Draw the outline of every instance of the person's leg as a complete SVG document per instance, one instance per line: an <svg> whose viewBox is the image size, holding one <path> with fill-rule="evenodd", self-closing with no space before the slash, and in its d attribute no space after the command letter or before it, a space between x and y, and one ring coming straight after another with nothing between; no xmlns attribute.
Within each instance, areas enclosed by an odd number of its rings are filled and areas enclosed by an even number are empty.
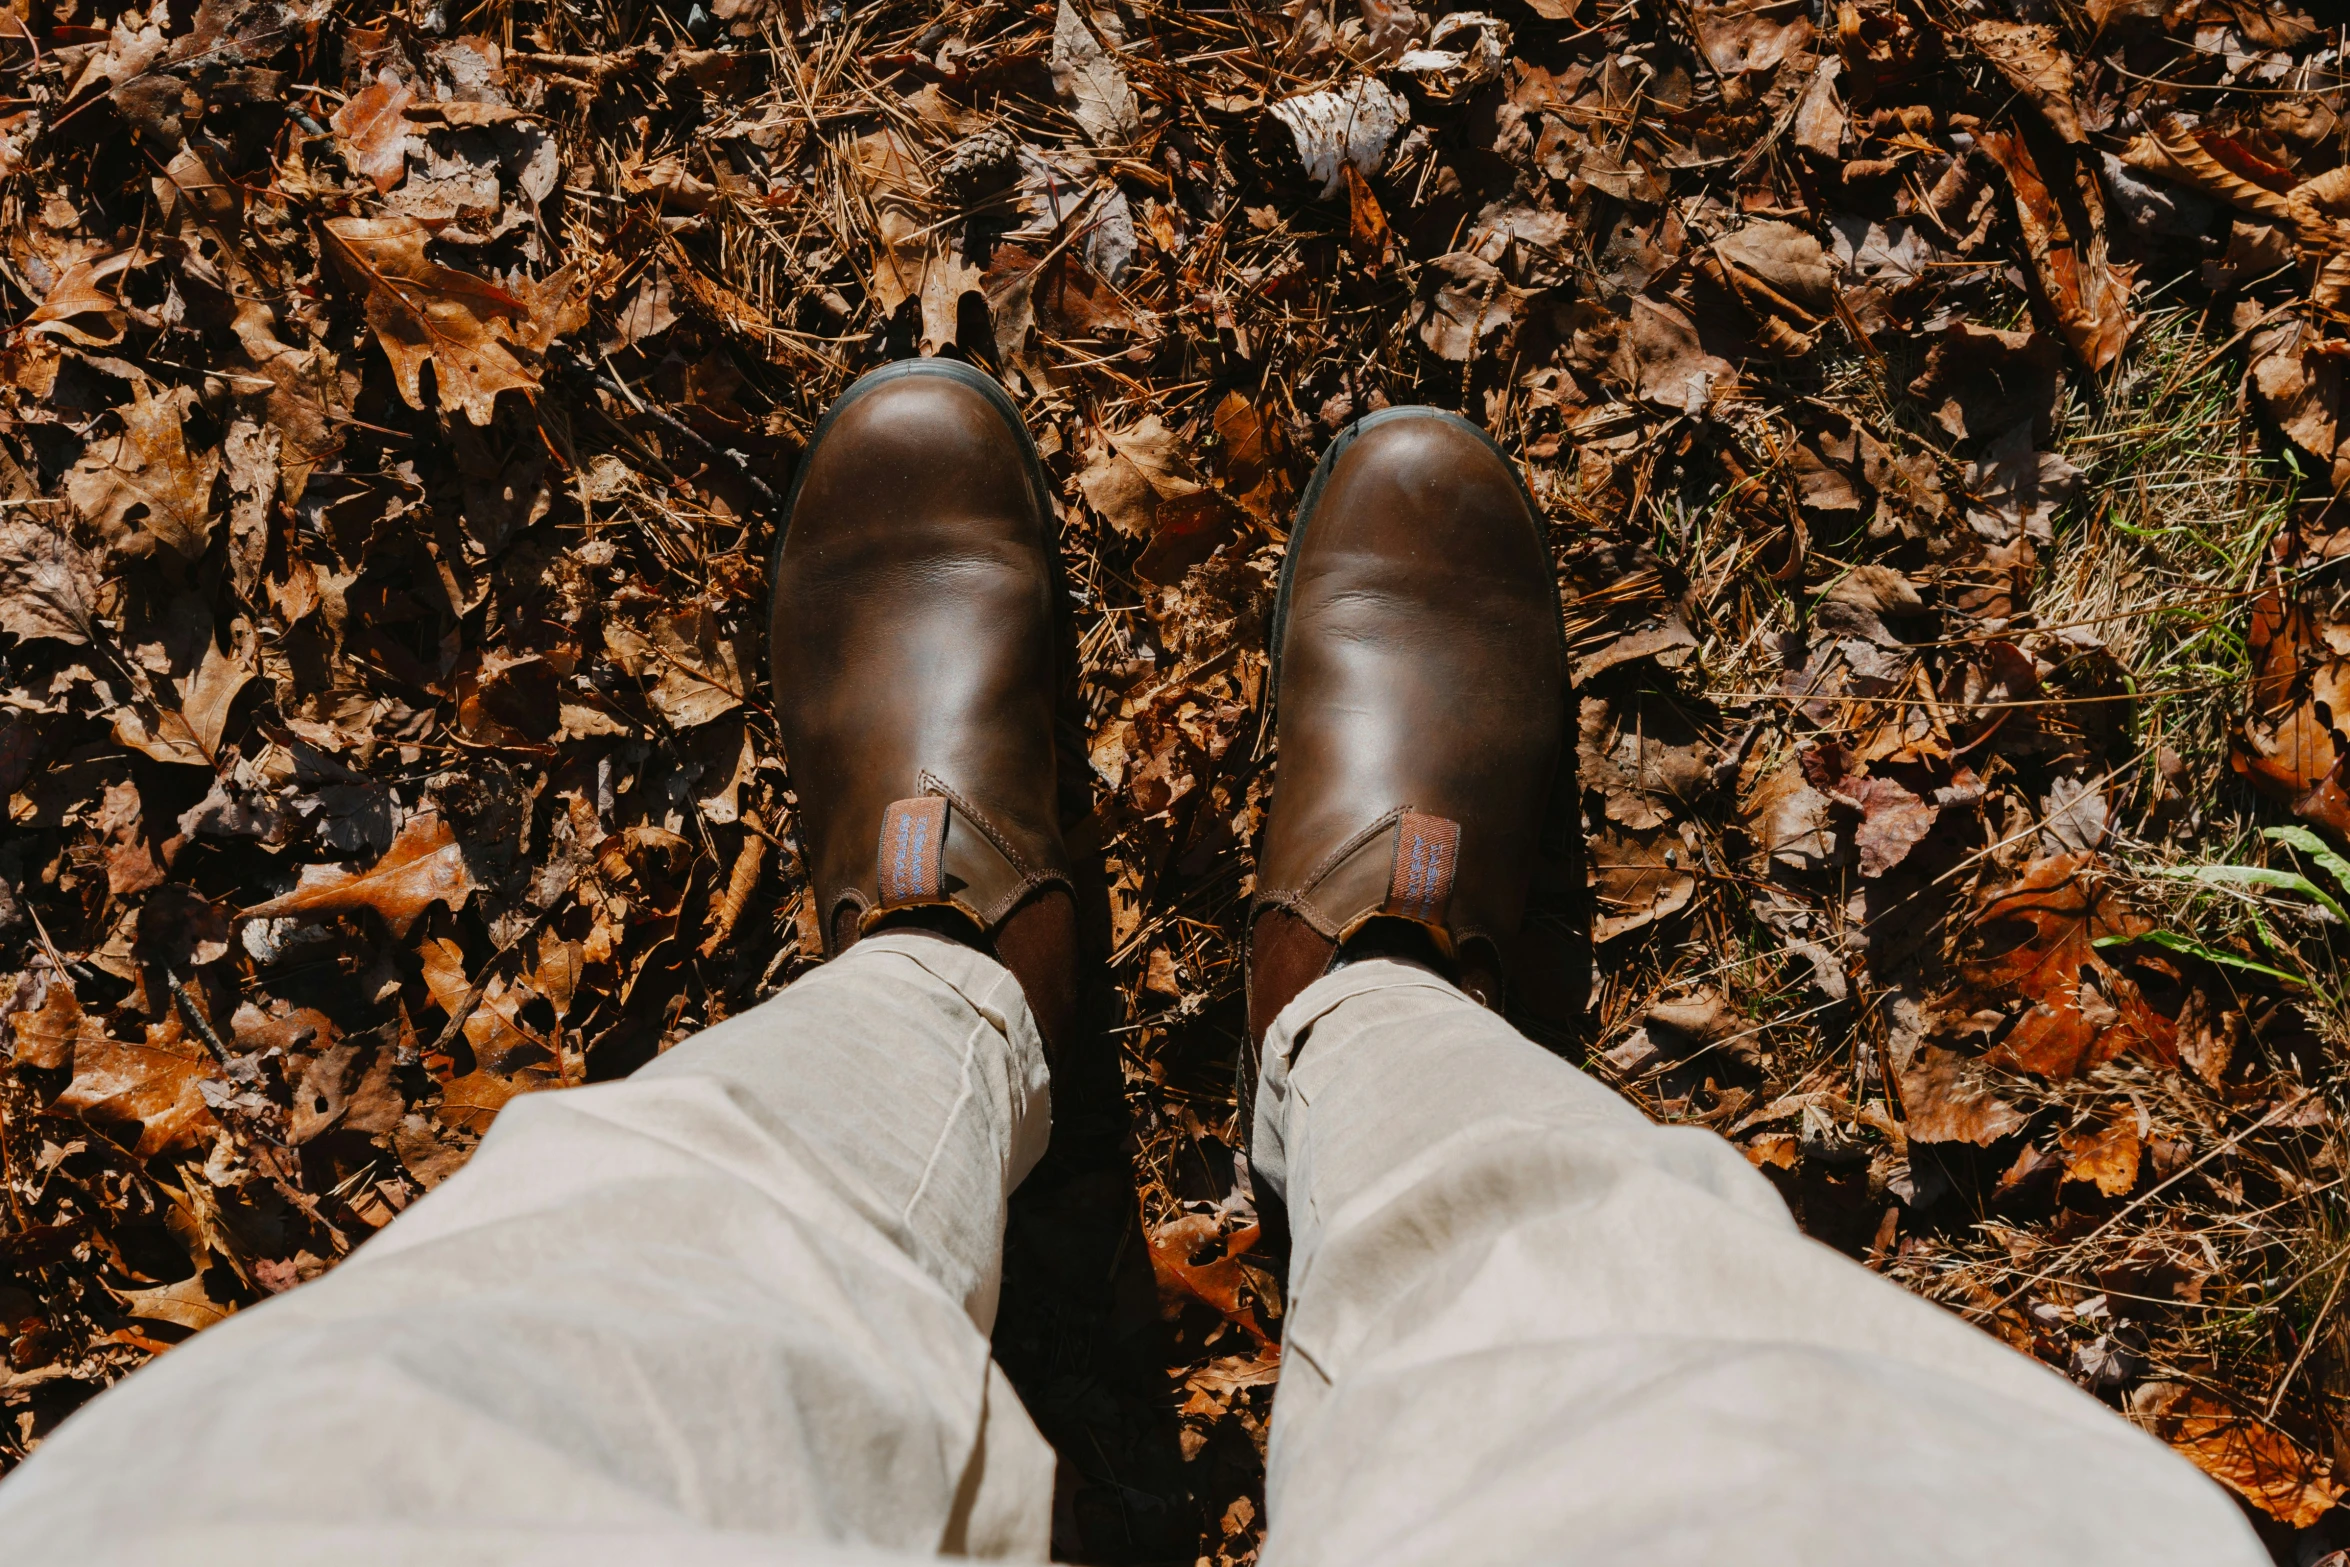
<svg viewBox="0 0 2350 1567"><path fill-rule="evenodd" d="M1489 1011L1536 966L1526 912L1537 863L1575 842L1564 637L1544 526L1498 450L1459 419L1397 408L1351 426L1324 457L1291 532L1275 620L1276 788L1264 836L1250 944L1249 1017L1262 1054L1251 1153L1268 1190L1287 1199L1294 1235L1290 1305L1268 1476L1269 1565L1561 1561L1593 1564L1974 1562L2235 1564L2260 1560L2252 1535L2214 1484L2058 1377L1800 1235L1769 1185L1712 1132L1661 1129Z"/></svg>
<svg viewBox="0 0 2350 1567"><path fill-rule="evenodd" d="M229 1320L156 1361L68 1422L0 1489L0 1537L58 1562L152 1549L157 1560L238 1552L255 1540L298 1556L364 1539L369 1557L411 1560L456 1547L495 1555L527 1545L639 1560L691 1559L719 1534L1042 1558L1048 1538L1053 1459L988 1356L1006 1197L1041 1153L1050 1121L1045 1059L1018 982L993 958L937 935L881 933L761 1007L688 1041L625 1082L530 1096L510 1104L470 1164L324 1278Z"/></svg>
<svg viewBox="0 0 2350 1567"><path fill-rule="evenodd" d="M1843 1564L1918 1562L2224 1567L2267 1559L2231 1501L2191 1465L2030 1359L1798 1233L1771 1185L1710 1130L1662 1128L1422 967L1374 959L1338 968L1295 997L1266 1036L1255 1134L1259 1173L1287 1202L1295 1235L1283 1370L1271 1436L1269 1565L1480 1562Z"/></svg>
<svg viewBox="0 0 2350 1567"><path fill-rule="evenodd" d="M170 1557L429 1559L701 1560L762 1549L811 1560L836 1547L1041 1557L1047 1544L1052 1458L988 1356L1007 1197L1047 1137L1047 1064L1074 1042L1081 946L1058 804L1053 734L1060 656L1051 513L1033 448L1002 389L967 366L926 359L868 374L828 412L805 453L771 567L770 673L828 965L764 1007L689 1041L626 1083L528 1097L509 1106L469 1167L327 1277L179 1347L65 1425L0 1491L0 1536L72 1561L169 1541Z"/></svg>

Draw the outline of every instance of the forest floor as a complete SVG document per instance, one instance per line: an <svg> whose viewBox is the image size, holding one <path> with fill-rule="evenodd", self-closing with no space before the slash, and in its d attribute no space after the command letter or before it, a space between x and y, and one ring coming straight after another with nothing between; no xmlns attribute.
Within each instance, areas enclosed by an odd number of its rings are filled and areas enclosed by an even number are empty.
<svg viewBox="0 0 2350 1567"><path fill-rule="evenodd" d="M1262 1534L1262 1445L1279 1366L1282 1248L1236 1165L1243 917L1275 757L1261 726L1268 600L1297 488L1336 428L1394 402L1456 407L1495 432L1550 517L1574 650L1595 972L1536 976L1546 1039L1663 1119L1713 1127L1773 1179L1808 1232L2055 1367L2218 1477L2295 1567L2350 1544L2350 1238L2342 1063L2350 1038L2349 546L2350 173L2342 27L2248 0L1494 0L1493 8L755 0L444 1L6 0L0 23L0 1141L0 1470L98 1390L221 1317L317 1275L455 1169L512 1096L611 1078L771 994L818 958L758 641L776 501L821 410L864 368L916 353L966 357L1014 390L1046 455L1082 640L1068 830L1105 882L1117 994L1097 1069L1060 1084L1056 1149L1015 1202L997 1352L1063 1459L1056 1547L1085 1562L1245 1562Z"/></svg>

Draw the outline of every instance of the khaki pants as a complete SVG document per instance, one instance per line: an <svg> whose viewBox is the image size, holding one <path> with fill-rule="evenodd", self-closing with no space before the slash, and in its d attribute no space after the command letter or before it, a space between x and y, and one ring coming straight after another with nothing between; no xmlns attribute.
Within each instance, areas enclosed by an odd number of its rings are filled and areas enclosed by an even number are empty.
<svg viewBox="0 0 2350 1567"><path fill-rule="evenodd" d="M628 1081L516 1100L468 1166L321 1280L241 1314L155 1362L67 1423L0 1489L0 1543L23 1562L869 1562L939 1554L1044 1556L1054 1460L988 1355L1007 1197L1043 1151L1050 1117L1045 1061L1016 982L989 957L908 931L873 937L769 1003L679 1046ZM1710 1132L1662 1129L1423 970L1368 960L1318 980L1287 1009L1268 1040L1255 1136L1261 1173L1289 1202L1296 1237L1284 1369L1272 1427L1268 1563L2005 1563L2220 1566L2266 1560L2230 1501L2190 1466L2061 1379L1798 1234L1772 1188Z"/></svg>

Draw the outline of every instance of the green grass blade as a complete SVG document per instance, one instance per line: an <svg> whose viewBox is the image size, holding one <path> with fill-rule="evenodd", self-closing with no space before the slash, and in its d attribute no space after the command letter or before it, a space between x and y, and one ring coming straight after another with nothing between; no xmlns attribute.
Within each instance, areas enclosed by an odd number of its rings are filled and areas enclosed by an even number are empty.
<svg viewBox="0 0 2350 1567"><path fill-rule="evenodd" d="M2316 884L2298 873L2267 868L2226 864L2180 867L2157 867L2151 874L2172 879L2201 881L2210 884L2234 884L2266 886L2302 894L2320 905L2338 922L2350 927L2350 916L2336 900Z"/></svg>
<svg viewBox="0 0 2350 1567"><path fill-rule="evenodd" d="M2286 826L2265 829L2264 836L2304 854L2321 866L2346 888L2350 888L2350 863L2319 836L2307 828L2296 826Z"/></svg>
<svg viewBox="0 0 2350 1567"><path fill-rule="evenodd" d="M2108 936L2094 939L2093 945L2100 949L2141 944L2153 945L2200 958L2206 961L2268 976L2299 986L2306 986L2308 982L2300 976L2210 947L2170 932L2154 931L2138 937Z"/></svg>

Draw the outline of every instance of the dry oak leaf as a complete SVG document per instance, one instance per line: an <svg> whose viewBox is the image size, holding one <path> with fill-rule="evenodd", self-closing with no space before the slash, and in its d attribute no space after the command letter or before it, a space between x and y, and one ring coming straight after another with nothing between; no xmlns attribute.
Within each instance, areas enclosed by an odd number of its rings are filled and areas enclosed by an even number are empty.
<svg viewBox="0 0 2350 1567"><path fill-rule="evenodd" d="M113 411L122 428L118 434L94 438L67 476L64 489L75 507L98 528L112 551L124 556L146 556L159 545L190 561L203 554L212 526L211 494L222 463L217 451L191 455L185 443L184 426L196 395L184 386L156 396L144 383L134 383L134 402Z"/></svg>
<svg viewBox="0 0 2350 1567"><path fill-rule="evenodd" d="M2132 1392L2129 1402L2132 1417L2231 1490L2268 1515L2294 1528L2308 1528L2334 1507L2347 1492L2333 1480L2331 1464L2304 1449L2288 1435L2257 1417L2243 1414L2183 1383L2147 1382Z"/></svg>
<svg viewBox="0 0 2350 1567"><path fill-rule="evenodd" d="M462 909L477 883L452 829L438 813L420 813L405 824L381 860L362 872L339 865L305 865L294 891L243 911L244 918L291 918L316 919L372 911L382 918L395 938L404 938L413 922L434 902L445 903L452 911Z"/></svg>
<svg viewBox="0 0 2350 1567"><path fill-rule="evenodd" d="M378 191L388 193L405 178L410 126L405 115L414 95L388 71L341 105L329 122L354 173L371 181Z"/></svg>
<svg viewBox="0 0 2350 1567"><path fill-rule="evenodd" d="M647 626L648 636L616 618L606 620L604 634L607 650L626 673L646 683L647 698L673 727L681 729L707 724L743 705L747 688L743 669L755 663L755 652L739 645L744 638L725 635L714 612L697 606L676 614L654 614Z"/></svg>
<svg viewBox="0 0 2350 1567"><path fill-rule="evenodd" d="M162 1024L147 1026L144 1041L124 1041L85 1025L74 1044L72 1080L50 1107L52 1113L71 1115L98 1129L137 1127L136 1135L129 1140L135 1157L145 1160L171 1150L192 1147L216 1125L200 1088L213 1074L211 1056L201 1044L183 1035L175 1014Z"/></svg>
<svg viewBox="0 0 2350 1567"><path fill-rule="evenodd" d="M15 518L0 519L0 628L23 640L49 639L79 645L91 640L91 616L101 580L95 563L69 537L42 524Z"/></svg>
<svg viewBox="0 0 2350 1567"><path fill-rule="evenodd" d="M1271 1340L1259 1316L1275 1314L1278 1297L1265 1270L1242 1260L1260 1237L1260 1226L1250 1222L1223 1236L1214 1260L1196 1263L1191 1258L1218 1242L1222 1227L1215 1215L1187 1214L1152 1230L1148 1243L1164 1309L1171 1315L1191 1300L1203 1303L1253 1338L1261 1356L1271 1350Z"/></svg>
<svg viewBox="0 0 2350 1567"><path fill-rule="evenodd" d="M235 652L222 652L208 636L195 670L170 682L180 701L176 709L142 697L117 709L112 718L116 741L157 761L218 769L229 720L238 694L252 679L253 637L241 622Z"/></svg>
<svg viewBox="0 0 2350 1567"><path fill-rule="evenodd" d="M2097 855L2076 853L2045 857L2028 865L2019 880L1989 895L1970 923L1977 954L1958 965L1961 992L1971 1010L2021 1011L1988 1057L1995 1063L2052 1078L2069 1078L2134 1048L2162 1066L2177 1060L2175 1025L2148 1005L2134 981L2107 962L2093 943L2104 937L2136 938L2151 927L2099 883Z"/></svg>
<svg viewBox="0 0 2350 1567"><path fill-rule="evenodd" d="M506 345L526 339L531 330L531 303L490 280L428 260L424 251L431 231L412 217L336 218L322 224L326 251L364 292L366 315L389 359L403 397L412 408L425 408L421 375L428 361L434 367L439 398L479 426L492 421L497 394L508 391L536 392L539 382Z"/></svg>
<svg viewBox="0 0 2350 1567"><path fill-rule="evenodd" d="M134 249L76 262L63 272L25 324L26 336L47 335L60 337L84 347L107 347L122 341L128 317L115 292L101 285L111 284L118 291L120 276L150 259L145 252ZM103 333L76 322L98 324L104 328Z"/></svg>

